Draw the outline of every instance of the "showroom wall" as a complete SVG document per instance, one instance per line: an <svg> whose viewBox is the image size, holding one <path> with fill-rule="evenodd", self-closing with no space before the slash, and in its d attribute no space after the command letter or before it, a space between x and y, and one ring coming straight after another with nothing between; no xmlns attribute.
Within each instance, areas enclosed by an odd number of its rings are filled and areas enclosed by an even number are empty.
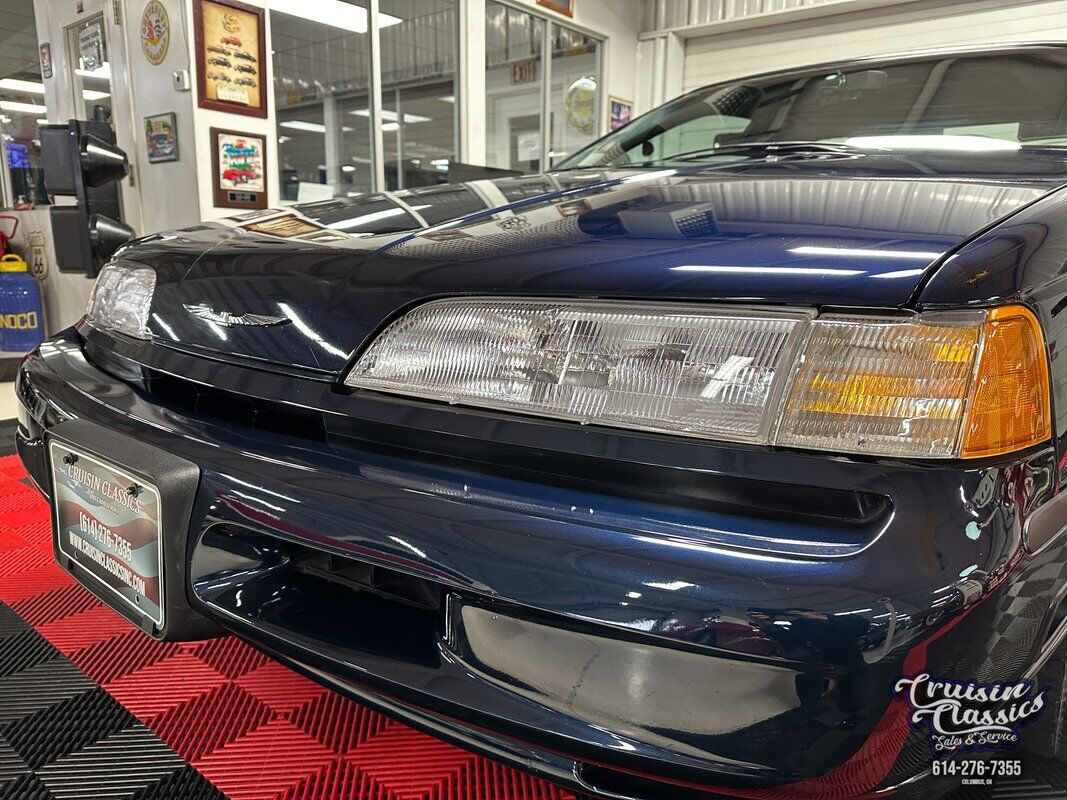
<svg viewBox="0 0 1067 800"><path fill-rule="evenodd" d="M645 97L654 93L653 87L666 85L665 96L710 83L744 75L818 62L894 51L978 43L1067 39L1067 3L1062 0L1036 0L1032 2L1005 2L1001 0L801 0L646 0L641 50L650 67L642 89Z"/></svg>
<svg viewBox="0 0 1067 800"><path fill-rule="evenodd" d="M175 84L174 72L188 71L186 86L195 86L196 74L190 55L192 44L192 0L160 0L168 15L171 31L166 55L159 64L152 64L142 55L139 28L145 0L83 0L79 3L58 3L35 0L34 7L39 42L48 44L52 60L52 76L43 79L46 117L52 123L91 116L91 106L100 103L108 108L118 145L128 154L132 174L122 182L124 218L140 234L225 215L226 211L212 207L212 178L207 159L210 126L242 129L252 133L272 134L274 120L229 114L197 107L194 91ZM168 112L174 112L178 138L178 161L148 163L144 126L145 117ZM78 59L76 43L79 31L96 24L103 25L105 48L102 67L89 71L71 59ZM274 136L267 140L268 163L276 157ZM268 185L268 201L277 203L277 182ZM263 6L263 0L245 0L248 4ZM272 98L268 92L268 110L272 113ZM269 14L266 23L269 37Z"/></svg>
<svg viewBox="0 0 1067 800"><path fill-rule="evenodd" d="M396 16L381 27L382 96L380 114L372 120L367 68L346 71L344 49L362 59L368 52L366 31L339 31L315 8L286 0L245 0L268 11L265 22L273 90L266 94L268 117L241 116L198 107L196 99L196 66L191 59L193 0L159 0L170 19L170 47L162 63L152 64L143 57L139 25L148 0L80 0L61 3L34 0L38 41L50 45L54 74L43 79L45 107L35 114L54 123L88 115L93 104L107 105L120 146L128 152L134 169L122 186L126 217L139 233L226 215L231 211L214 207L208 130L214 126L265 135L269 204L405 185L401 166L414 143L425 161L454 159L476 165L488 165L485 31L487 0L379 0L382 15ZM544 149L567 153L607 131L609 96L634 101L636 66L633 56L642 19L642 0L577 0L573 17L558 14L532 0L502 0L506 5L552 25L558 52L553 51L553 79L544 104L530 110L555 114L556 122L541 124L546 134L557 138ZM595 75L597 112L592 128L576 133L561 124L564 90L585 75ZM147 162L144 117L174 111L181 157L172 163ZM67 52L77 53L77 31L93 20L101 21L107 46L105 69L85 70L67 60ZM371 141L375 124L382 130L384 170L378 175ZM324 148L321 139L332 123L338 132ZM176 84L173 75L188 70L186 86ZM464 100L454 114L442 101ZM300 185L290 192L282 183L295 177ZM350 4L367 10L368 0L349 0ZM406 120L422 124L405 132ZM397 103L407 104L398 118ZM333 179L344 170L345 181Z"/></svg>

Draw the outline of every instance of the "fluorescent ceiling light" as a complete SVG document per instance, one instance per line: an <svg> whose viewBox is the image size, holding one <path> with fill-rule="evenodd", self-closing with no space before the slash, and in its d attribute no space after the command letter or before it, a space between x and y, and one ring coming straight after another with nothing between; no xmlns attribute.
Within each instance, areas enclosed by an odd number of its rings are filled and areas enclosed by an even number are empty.
<svg viewBox="0 0 1067 800"><path fill-rule="evenodd" d="M4 78L0 80L0 89L3 89L31 94L43 95L45 91L42 83L12 78Z"/></svg>
<svg viewBox="0 0 1067 800"><path fill-rule="evenodd" d="M943 252L935 251L896 251L840 247L806 246L789 248L789 252L804 255L821 255L851 257L864 257L910 259L918 259L929 261L940 257Z"/></svg>
<svg viewBox="0 0 1067 800"><path fill-rule="evenodd" d="M285 121L279 123L279 127L308 132L325 133L325 125L323 124L297 120Z"/></svg>
<svg viewBox="0 0 1067 800"><path fill-rule="evenodd" d="M85 77L106 79L110 79L111 75L109 62L104 62L98 67L92 70L88 70L79 68L75 69L75 74Z"/></svg>
<svg viewBox="0 0 1067 800"><path fill-rule="evenodd" d="M86 89L82 89L83 98L87 100L98 100L110 97L110 93Z"/></svg>
<svg viewBox="0 0 1067 800"><path fill-rule="evenodd" d="M917 269L911 269L901 270L874 275L873 277L879 279L891 279L908 278L917 276L923 274L924 269L919 268Z"/></svg>
<svg viewBox="0 0 1067 800"><path fill-rule="evenodd" d="M908 149L950 151L1018 151L1022 145L1018 143L989 137L972 135L887 135L883 136L870 136L852 137L845 139L845 144L853 147L877 149Z"/></svg>
<svg viewBox="0 0 1067 800"><path fill-rule="evenodd" d="M0 109L11 111L27 113L40 114L47 113L46 107L42 105L11 101L0 101Z"/></svg>
<svg viewBox="0 0 1067 800"><path fill-rule="evenodd" d="M349 228L392 217L405 214L405 209L399 207L395 207L365 214L326 225L329 228L343 231Z"/></svg>
<svg viewBox="0 0 1067 800"><path fill-rule="evenodd" d="M399 123L395 122L386 122L381 125L381 130L388 132L395 131L399 129Z"/></svg>
<svg viewBox="0 0 1067 800"><path fill-rule="evenodd" d="M369 28L368 12L365 8L338 0L269 0L268 6L272 12L278 12L326 25L365 34ZM400 23L403 19L387 14L379 13L379 29Z"/></svg>
<svg viewBox="0 0 1067 800"><path fill-rule="evenodd" d="M415 114L403 113L403 121L408 124L419 122L429 121L433 118ZM398 112L382 109L381 114L382 120L388 122L398 122ZM369 117L370 113L368 109L360 109L348 113L363 117Z"/></svg>
<svg viewBox="0 0 1067 800"><path fill-rule="evenodd" d="M47 118L38 118L36 121L38 125L43 125L48 124L48 122Z"/></svg>
<svg viewBox="0 0 1067 800"><path fill-rule="evenodd" d="M443 96L438 98L437 99L443 102L454 103L455 99L454 95Z"/></svg>
<svg viewBox="0 0 1067 800"><path fill-rule="evenodd" d="M769 266L761 267L714 265L684 265L669 268L673 271L691 272L726 273L769 274L792 274L850 276L865 274L865 270L824 268L778 267Z"/></svg>
<svg viewBox="0 0 1067 800"><path fill-rule="evenodd" d="M349 164L340 166L341 171L347 173L354 172L357 168Z"/></svg>

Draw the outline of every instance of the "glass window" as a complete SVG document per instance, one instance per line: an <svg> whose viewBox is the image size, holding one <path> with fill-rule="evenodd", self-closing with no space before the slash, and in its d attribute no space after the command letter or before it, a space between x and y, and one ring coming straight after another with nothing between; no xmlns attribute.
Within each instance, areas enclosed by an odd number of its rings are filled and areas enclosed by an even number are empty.
<svg viewBox="0 0 1067 800"><path fill-rule="evenodd" d="M364 4L353 2L335 2L331 4L302 4L285 0L271 0L272 57L278 139L278 164L282 200L290 202L309 201L370 191L372 187L368 104L369 68L368 15Z"/></svg>
<svg viewBox="0 0 1067 800"><path fill-rule="evenodd" d="M111 73L103 15L98 15L67 29L67 51L72 69L71 83L74 93L74 107L77 118L82 119L110 120L112 115L111 96Z"/></svg>
<svg viewBox="0 0 1067 800"><path fill-rule="evenodd" d="M326 4L301 5L298 0L271 0L274 77L278 124L279 164L283 199L295 202L356 195L373 190L369 99L370 67L367 11L363 3L333 1L331 12L318 17L311 13ZM379 14L383 95L381 123L387 188L394 189L445 182L449 164L455 157L456 0L381 0Z"/></svg>
<svg viewBox="0 0 1067 800"><path fill-rule="evenodd" d="M369 97L367 91L336 99L335 118L340 126L339 144L342 152L338 157L340 171L334 189L334 196L350 197L370 191L373 187L373 166L371 156Z"/></svg>
<svg viewBox="0 0 1067 800"><path fill-rule="evenodd" d="M490 0L486 4L486 158L489 166L529 173L542 171L546 138L549 163L554 163L582 149L599 136L601 99L600 84L601 42L569 27L504 4ZM549 119L542 119L547 80ZM548 64L544 63L546 34L548 38Z"/></svg>
<svg viewBox="0 0 1067 800"><path fill-rule="evenodd" d="M549 160L554 163L578 151L599 137L600 97L599 83L600 67L600 42L572 29L553 23L552 32Z"/></svg>
<svg viewBox="0 0 1067 800"><path fill-rule="evenodd" d="M5 11L5 21L0 33L0 136L2 163L0 167L7 190L0 204L48 203L44 189L37 127L46 121L46 110L40 65L32 0L10 0Z"/></svg>
<svg viewBox="0 0 1067 800"><path fill-rule="evenodd" d="M387 189L399 189L446 182L450 162L456 158L455 124L456 0L380 0L380 32L382 47L382 127Z"/></svg>
<svg viewBox="0 0 1067 800"><path fill-rule="evenodd" d="M546 21L538 16L490 0L486 5L486 162L488 166L525 172L540 172L543 131L541 116L543 69L542 58Z"/></svg>

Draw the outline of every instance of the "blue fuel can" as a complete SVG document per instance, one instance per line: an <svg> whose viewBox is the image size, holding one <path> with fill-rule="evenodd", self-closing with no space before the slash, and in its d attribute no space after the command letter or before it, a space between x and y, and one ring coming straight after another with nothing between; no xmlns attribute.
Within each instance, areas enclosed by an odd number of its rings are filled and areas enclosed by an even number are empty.
<svg viewBox="0 0 1067 800"><path fill-rule="evenodd" d="M28 272L26 263L20 256L8 254L0 258L0 350L12 352L27 352L42 342L44 337L44 327L40 289L37 280Z"/></svg>

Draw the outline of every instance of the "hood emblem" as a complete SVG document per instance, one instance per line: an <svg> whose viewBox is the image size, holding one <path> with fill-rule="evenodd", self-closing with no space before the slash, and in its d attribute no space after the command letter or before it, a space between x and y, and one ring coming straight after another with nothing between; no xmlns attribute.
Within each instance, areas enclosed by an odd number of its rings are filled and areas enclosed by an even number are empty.
<svg viewBox="0 0 1067 800"><path fill-rule="evenodd" d="M292 321L287 317L248 313L236 315L226 311L217 311L206 304L184 304L184 308L192 315L226 327L241 326L256 326L260 327L284 324Z"/></svg>

